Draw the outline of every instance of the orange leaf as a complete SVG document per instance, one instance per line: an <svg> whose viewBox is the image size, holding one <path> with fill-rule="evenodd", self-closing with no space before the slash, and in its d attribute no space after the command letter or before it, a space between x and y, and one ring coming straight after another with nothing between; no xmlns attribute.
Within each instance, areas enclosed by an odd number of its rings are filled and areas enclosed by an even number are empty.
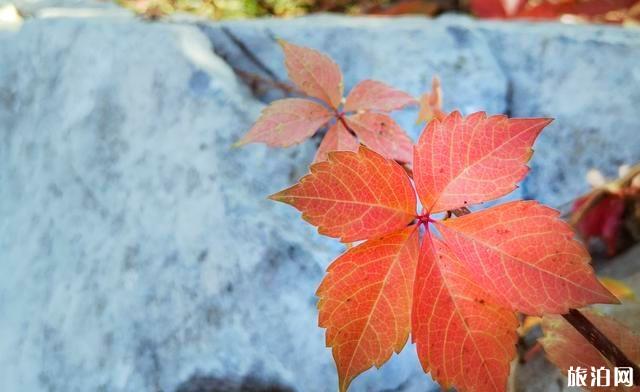
<svg viewBox="0 0 640 392"><path fill-rule="evenodd" d="M564 313L570 309L593 303L618 303L617 299L600 284L589 264L590 256L581 243L573 239L574 234L569 225L558 219L559 212L532 201L515 201L438 224L438 228L450 248L471 271L477 282L498 299L503 305L530 315L539 315L543 313Z"/></svg>
<svg viewBox="0 0 640 392"><path fill-rule="evenodd" d="M640 390L640 387L630 388L614 387L614 366L606 359L572 326L560 316L552 315L545 315L543 322L544 337L540 341L549 359L567 376L569 367L580 367L587 370L587 388L591 385L589 381L591 376L590 371L591 367L599 368L604 367L609 369L611 378L609 388L601 387L589 388L594 391L617 391ZM585 316L605 335L617 346L621 349L630 360L636 363L640 363L640 337L615 320L595 313L591 311L581 311Z"/></svg>
<svg viewBox="0 0 640 392"><path fill-rule="evenodd" d="M327 160L328 153L332 151L357 151L359 144L355 137L348 132L340 121L338 121L328 130L321 143L317 151L314 162L319 162Z"/></svg>
<svg viewBox="0 0 640 392"><path fill-rule="evenodd" d="M414 177L422 205L432 214L498 198L512 191L528 171L526 164L532 153L531 147L539 132L551 121L548 119L510 119L502 115L488 117L482 112L476 113L464 118L456 111L441 120L435 119L429 123L419 140L414 153Z"/></svg>
<svg viewBox="0 0 640 392"><path fill-rule="evenodd" d="M301 91L312 97L320 99L324 101L335 109L337 109L342 98L343 88L342 74L337 64L327 56L313 49L295 45L282 40L278 40L283 49L285 57L285 64L289 77Z"/></svg>
<svg viewBox="0 0 640 392"><path fill-rule="evenodd" d="M261 142L274 147L285 147L302 142L313 134L332 118L333 114L323 106L310 100L294 98L289 98L275 101L264 109L261 116L245 136L237 142L236 146L248 143Z"/></svg>
<svg viewBox="0 0 640 392"><path fill-rule="evenodd" d="M393 88L381 82L370 80L364 80L356 85L350 92L346 99L344 110L347 112L363 110L373 110L377 111L388 112L399 109L408 105L415 103L415 99L407 93Z"/></svg>
<svg viewBox="0 0 640 392"><path fill-rule="evenodd" d="M299 183L271 196L271 199L289 204L303 212L302 217L314 226L318 226L319 233L332 237L339 237L345 243L378 237L404 227L415 218L416 198L412 185L403 168L395 162L385 158L362 145L357 153L344 151L330 152L327 161L316 163L311 166L311 173L302 178Z"/></svg>
<svg viewBox="0 0 640 392"><path fill-rule="evenodd" d="M388 158L403 162L411 162L413 149L413 145L410 138L392 118L385 114L370 112L365 112L347 117L346 121L357 135L361 142L377 152Z"/></svg>
<svg viewBox="0 0 640 392"><path fill-rule="evenodd" d="M319 313L319 326L326 328L326 342L333 350L333 355L337 365L340 391L346 391L353 378L373 366L380 367L389 359L393 352L399 353L406 343L410 330L410 317L414 278L418 249L418 231L415 225L380 238L367 241L349 250L332 263L316 294L321 298L318 303Z"/></svg>
<svg viewBox="0 0 640 392"><path fill-rule="evenodd" d="M453 384L460 390L495 391L504 391L506 387L510 364L516 353L515 346L517 339L515 331L518 321L513 312L493 304L492 298L475 281L462 264L443 242L433 237L428 237L423 240L420 252L414 291L414 302L412 314L412 339L416 343L418 355L425 372L431 372L432 377L446 390Z"/></svg>
<svg viewBox="0 0 640 392"><path fill-rule="evenodd" d="M319 290L321 315L319 323L327 328L327 344L332 346L340 377L340 390L345 391L352 379L372 365L379 366L404 344L406 333L398 323L407 313L395 311L405 305L406 284L394 283L399 275L392 271L391 263L407 243L390 239L410 235L417 238L418 229L405 227L414 220L426 229L416 269L411 315L411 330L423 368L445 387L455 385L458 390L504 390L515 348L517 320L514 310L530 314L559 313L591 303L616 303L617 299L598 282L589 264L589 256L568 225L558 219L558 212L534 202L513 202L445 221L435 221L430 214L497 197L511 190L527 171L525 164L531 153L531 145L539 132L550 121L543 119L511 119L477 113L464 119L457 113L431 122L414 151L414 173L417 192L428 212L415 216L416 193L403 167L362 145L357 152L342 151L327 153L329 160L311 165L311 172L296 185L272 196L276 200L288 203L303 212L303 218L316 226L321 234L340 238L345 242L369 240L338 258ZM345 119L364 142L369 133L379 137L374 120L389 118L379 113L362 113ZM400 301L401 305L380 303L377 298ZM432 237L431 225L442 235L442 240ZM347 131L337 126L332 132Z"/></svg>
<svg viewBox="0 0 640 392"><path fill-rule="evenodd" d="M423 122L427 122L434 118L441 119L446 116L442 109L442 91L440 82L438 78L434 76L432 80L432 86L431 91L422 95L419 102L420 107L418 116L417 123Z"/></svg>
<svg viewBox="0 0 640 392"><path fill-rule="evenodd" d="M621 195L613 194L607 194L604 198L591 207L582 217L582 219L576 224L576 228L587 244L592 237L597 237L602 238L607 247L607 252L609 256L614 256L617 250L618 240L620 236L620 231L623 225L625 208L625 200ZM573 212L576 212L588 200L589 196L585 196L576 200L573 205Z"/></svg>

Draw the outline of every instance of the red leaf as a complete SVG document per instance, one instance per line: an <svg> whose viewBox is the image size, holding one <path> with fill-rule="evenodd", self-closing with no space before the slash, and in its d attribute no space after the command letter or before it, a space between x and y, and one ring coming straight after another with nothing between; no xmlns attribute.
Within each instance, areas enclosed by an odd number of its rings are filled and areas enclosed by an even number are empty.
<svg viewBox="0 0 640 392"><path fill-rule="evenodd" d="M287 69L289 77L301 91L310 96L324 101L335 109L337 109L342 98L343 88L342 74L337 64L327 56L313 49L295 45L282 40L278 41L283 49L285 57L285 65Z"/></svg>
<svg viewBox="0 0 640 392"><path fill-rule="evenodd" d="M333 348L333 355L337 365L340 391L346 391L353 378L374 365L379 367L388 360L393 352L399 353L406 343L410 330L410 319L413 285L418 249L418 233L417 226L412 226L377 239L370 240L350 249L331 264L316 294L321 298L318 303L319 313L319 326L326 328L326 344Z"/></svg>
<svg viewBox="0 0 640 392"><path fill-rule="evenodd" d="M294 98L276 100L264 109L260 118L249 131L236 145L240 145L248 143L261 142L274 147L286 147L303 141L312 135L332 118L333 114L323 106L310 100Z"/></svg>
<svg viewBox="0 0 640 392"><path fill-rule="evenodd" d="M617 391L640 390L640 387L631 388L615 387L613 378L615 373L614 366L606 359L572 326L560 316L546 315L543 319L543 325L544 337L540 341L549 359L567 376L569 367L587 369L587 388L590 384L590 369L604 367L609 369L612 379L609 388L598 387L588 388L594 391ZM636 363L640 363L640 337L617 321L590 311L581 312L605 335L618 347L622 350L629 359Z"/></svg>
<svg viewBox="0 0 640 392"><path fill-rule="evenodd" d="M411 140L397 123L390 117L384 114L372 112L366 112L347 117L346 121L356 134L361 142L377 152L388 158L403 162L411 162L413 147Z"/></svg>
<svg viewBox="0 0 640 392"><path fill-rule="evenodd" d="M558 219L559 212L531 201L515 201L438 224L438 228L448 245L472 273L477 282L504 305L530 315L540 315L544 313L565 313L568 309L581 307L593 303L618 303L617 299L600 284L589 264L590 256L581 244L573 239L574 234L569 225Z"/></svg>
<svg viewBox="0 0 640 392"><path fill-rule="evenodd" d="M460 390L495 391L506 391L510 362L515 356L516 330L518 322L513 312L492 304L491 298L475 281L462 264L443 242L433 237L424 239L421 247L414 291L414 301L412 315L412 339L416 343L418 355L425 372L431 372L432 376L445 390L454 385Z"/></svg>
<svg viewBox="0 0 640 392"><path fill-rule="evenodd" d="M415 99L408 94L399 90L393 88L381 82L370 80L364 80L356 85L350 92L346 99L344 110L347 112L363 110L372 110L385 112L389 112L416 103Z"/></svg>
<svg viewBox="0 0 640 392"><path fill-rule="evenodd" d="M632 17L631 10L634 5L640 4L637 0L589 0L577 1L573 0L556 2L547 0L529 4L512 17L518 18L531 19L557 19L564 15L571 15L589 21L595 22L618 23L623 23L626 17Z"/></svg>
<svg viewBox="0 0 640 392"><path fill-rule="evenodd" d="M524 7L527 2L526 0L471 0L470 6L473 14L481 18L502 18L515 15Z"/></svg>
<svg viewBox="0 0 640 392"><path fill-rule="evenodd" d="M453 112L441 121L436 119L430 122L420 138L414 153L414 177L422 205L430 212L435 213L453 209L498 198L514 190L517 182L525 176L529 169L525 165L532 153L531 147L539 132L551 121L547 119L511 119L501 115L487 117L482 111L463 118L459 112Z"/></svg>
<svg viewBox="0 0 640 392"><path fill-rule="evenodd" d="M271 199L289 204L303 212L302 217L314 226L318 226L319 233L332 237L339 237L344 243L379 237L404 227L415 218L416 198L412 185L403 168L394 161L387 159L362 145L357 153L344 151L329 153L328 161L312 164L311 173L302 178L299 183L270 197Z"/></svg>
<svg viewBox="0 0 640 392"><path fill-rule="evenodd" d="M625 206L624 199L618 195L613 194L609 194L589 210L575 226L587 243L591 237L601 237L607 246L608 254L611 256L615 255L617 248L617 241L622 223ZM586 197L576 200L573 207L574 211L578 209L588 199Z"/></svg>
<svg viewBox="0 0 640 392"><path fill-rule="evenodd" d="M317 151L314 162L319 162L327 160L328 153L332 151L357 151L359 144L355 137L346 130L342 122L338 121L328 130L321 143Z"/></svg>
<svg viewBox="0 0 640 392"><path fill-rule="evenodd" d="M616 303L617 299L598 282L589 264L589 255L579 242L575 241L570 227L558 219L558 212L534 202L513 202L446 221L434 221L432 213L497 197L511 190L527 171L525 164L531 153L530 146L548 119L508 119L503 116L486 117L482 112L464 119L456 112L440 121L435 119L425 130L415 151L414 173L417 191L428 211L420 216L415 216L416 196L410 180L400 165L362 146L356 152L329 152L327 161L312 165L311 172L296 185L271 197L292 205L303 212L303 218L317 226L320 233L350 241L369 240L336 260L319 291L321 314L320 324L327 327L327 342L333 349L340 376L340 387L343 392L354 377L372 365L379 366L404 344L405 330L396 322L406 316L406 284L397 284L381 278L390 274L390 260L399 253L400 241L389 240L410 233L417 237L416 228L404 228L413 221L426 228L416 272L412 308L412 332L423 368L445 387L454 385L460 390L504 390L514 349L517 323L513 311L518 310L528 314L559 313L591 303ZM400 305L379 303L382 291L387 299L402 300ZM352 126L359 138L370 126ZM444 240L434 238L429 230L432 223ZM376 118L370 113L363 118Z"/></svg>

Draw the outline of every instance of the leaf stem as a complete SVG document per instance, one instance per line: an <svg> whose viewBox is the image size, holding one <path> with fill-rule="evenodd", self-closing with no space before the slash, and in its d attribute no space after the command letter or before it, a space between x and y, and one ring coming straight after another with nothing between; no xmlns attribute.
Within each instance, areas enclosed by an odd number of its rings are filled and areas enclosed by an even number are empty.
<svg viewBox="0 0 640 392"><path fill-rule="evenodd" d="M357 138L357 134L355 132L348 124L344 118L344 113L338 113L337 111L336 116L337 119L351 135Z"/></svg>
<svg viewBox="0 0 640 392"><path fill-rule="evenodd" d="M629 367L633 369L633 379L634 385L640 385L640 368L627 357L624 352L605 335L586 317L578 309L570 309L568 313L561 316L568 322L595 348L612 364L616 367Z"/></svg>

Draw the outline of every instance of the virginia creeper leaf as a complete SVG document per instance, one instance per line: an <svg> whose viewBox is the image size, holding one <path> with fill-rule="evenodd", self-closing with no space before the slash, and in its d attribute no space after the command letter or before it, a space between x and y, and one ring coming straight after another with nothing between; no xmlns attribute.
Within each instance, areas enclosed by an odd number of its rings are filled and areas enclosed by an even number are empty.
<svg viewBox="0 0 640 392"><path fill-rule="evenodd" d="M454 385L460 390L495 391L504 391L506 387L510 364L516 353L515 346L517 339L516 329L519 323L513 312L494 304L488 294L477 284L457 257L438 238L426 237L421 246L414 290L414 299L412 315L412 339L416 344L418 356L425 372L431 372L432 376L445 390Z"/></svg>
<svg viewBox="0 0 640 392"><path fill-rule="evenodd" d="M324 101L336 110L342 98L343 88L343 78L339 66L327 56L313 49L295 45L282 40L278 41L283 49L285 57L285 64L289 77L301 91L310 96Z"/></svg>
<svg viewBox="0 0 640 392"><path fill-rule="evenodd" d="M320 234L339 238L345 243L378 237L404 227L415 218L416 201L415 192L405 171L399 164L380 155L364 146L360 146L357 152L340 151L328 153L328 161L313 164L310 169L311 173L302 178L299 183L271 196L271 199L289 204L301 211L303 219L317 227Z"/></svg>
<svg viewBox="0 0 640 392"><path fill-rule="evenodd" d="M418 250L418 231L415 225L376 239L367 241L349 250L332 263L316 294L320 299L318 303L319 313L319 326L326 328L326 344L332 348L338 371L340 391L346 391L353 378L373 366L379 367L389 359L393 352L399 353L406 343L410 330L413 287Z"/></svg>
<svg viewBox="0 0 640 392"><path fill-rule="evenodd" d="M432 80L432 84L431 91L424 94L420 97L419 104L419 111L417 121L417 123L428 122L434 118L441 119L447 115L442 110L442 91L440 82L438 78L434 76Z"/></svg>
<svg viewBox="0 0 640 392"><path fill-rule="evenodd" d="M610 388L600 387L589 388L591 384L587 382L587 389L595 391L619 391L640 390L639 386L632 388L614 387L614 366L572 326L560 316L554 315L545 315L542 326L544 333L544 337L540 341L549 359L566 375L570 367L581 367L590 372L591 367L599 368L604 367L610 369ZM636 363L640 363L640 337L622 324L611 318L603 316L591 311L581 311L585 316L606 336L617 346L621 349L630 360Z"/></svg>
<svg viewBox="0 0 640 392"><path fill-rule="evenodd" d="M617 299L600 284L589 264L590 256L581 243L573 239L574 234L569 225L559 219L559 212L533 201L515 201L439 223L438 228L449 247L471 271L477 282L499 300L503 305L530 315L540 315L544 313L564 313L570 309L593 303L618 303Z"/></svg>
<svg viewBox="0 0 640 392"><path fill-rule="evenodd" d="M275 101L264 109L261 116L250 130L237 144L238 145L254 142L261 142L274 147L286 147L303 141L312 135L332 118L333 114L323 106L310 100L294 98L289 98Z"/></svg>
<svg viewBox="0 0 640 392"><path fill-rule="evenodd" d="M356 85L347 96L344 108L346 112L365 110L371 110L384 112L388 112L399 109L412 104L416 102L414 98L405 92L395 89L381 82L372 80L364 80Z"/></svg>
<svg viewBox="0 0 640 392"><path fill-rule="evenodd" d="M487 117L483 111L464 118L456 111L441 120L435 119L429 123L414 150L414 177L420 199L424 207L431 213L453 209L498 198L514 190L517 184L526 174L529 168L525 165L532 153L532 145L539 132L551 121L547 119L510 119L502 115Z"/></svg>
<svg viewBox="0 0 640 392"><path fill-rule="evenodd" d="M587 212L577 224L576 228L587 243L593 237L599 237L604 241L607 247L607 252L609 256L615 255L617 250L617 244L620 230L622 226L625 207L625 203L624 198L616 194L607 195ZM572 210L576 211L587 201L588 196L575 200Z"/></svg>
<svg viewBox="0 0 640 392"><path fill-rule="evenodd" d="M418 229L407 225L415 220L427 229L418 257L411 309L411 331L423 368L445 387L454 386L460 390L504 390L515 348L517 320L514 311L530 314L559 313L591 303L616 303L617 299L598 282L589 264L589 256L568 225L560 220L557 211L534 202L512 202L453 219L434 221L431 214L498 197L512 190L527 171L525 164L531 154L531 146L538 133L549 121L545 119L511 119L479 113L463 118L458 112L429 123L414 151L415 191L404 169L397 163L361 145L357 152L341 151L327 153L328 160L311 165L311 172L292 187L273 195L272 199L291 204L322 234L339 238L344 242L368 240L358 247L350 249L333 263L319 290L320 325L327 328L327 345L332 346L339 373L341 391L345 391L353 378L373 365L379 366L402 347L406 338L407 293L410 259L399 255L415 253ZM383 113L360 113L343 119L363 142L375 146L386 131L376 130L376 121L389 119ZM326 144L351 146L353 139L339 137L352 136L341 124L331 128ZM416 217L416 191L427 211ZM432 225L442 238L433 237ZM400 272L407 273L400 281Z"/></svg>
<svg viewBox="0 0 640 392"><path fill-rule="evenodd" d="M374 112L365 112L359 114L353 115L346 118L348 124L358 136L359 140L370 148L388 158L407 163L412 161L413 144L411 140L401 127L388 115Z"/></svg>
<svg viewBox="0 0 640 392"><path fill-rule="evenodd" d="M327 132L322 141L316 153L316 156L313 162L320 162L326 160L330 151L357 151L359 144L355 137L348 132L340 121L337 121Z"/></svg>

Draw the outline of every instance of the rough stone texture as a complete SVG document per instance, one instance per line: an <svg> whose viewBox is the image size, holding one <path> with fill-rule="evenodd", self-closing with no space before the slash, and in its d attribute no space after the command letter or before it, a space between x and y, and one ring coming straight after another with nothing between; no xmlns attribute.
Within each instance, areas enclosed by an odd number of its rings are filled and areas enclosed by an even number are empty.
<svg viewBox="0 0 640 392"><path fill-rule="evenodd" d="M292 183L305 172L315 149L313 142L287 150L269 150L259 145L233 150L230 145L248 128L272 93L257 98L235 77L229 66L260 73L237 44L240 39L278 78L285 79L274 35L326 51L344 68L347 89L365 77L383 80L417 95L427 86L435 72L443 79L446 108L556 117L560 120L541 137L533 174L519 193L553 203L563 202L585 189L584 174L591 165L611 174L619 164L640 157L639 117L636 112L640 75L634 59L640 58L640 32L615 28L542 25L531 27L475 22L465 18L419 19L354 19L325 16L298 20L231 23L147 23L124 17L28 19L19 32L0 32L0 362L0 391L180 391L265 390L335 391L335 370L316 320L314 291L328 262L342 249L335 241L322 238L290 208L264 200L266 195ZM419 367L411 346L387 365L354 381L353 390L423 391L433 386ZM415 110L398 117L415 137L420 130L412 126Z"/></svg>
<svg viewBox="0 0 640 392"><path fill-rule="evenodd" d="M589 189L584 177L590 168L600 169L605 175L614 177L620 165L636 162L640 157L640 124L635 103L640 100L640 30L597 25L577 26L548 23L529 24L523 23L478 22L467 18L447 16L434 20L408 17L391 21L387 19L353 19L322 16L284 22L276 20L200 25L214 43L216 52L238 69L266 76L242 51L236 41L241 42L281 80L286 80L285 70L281 67L282 57L274 38L281 38L320 49L330 54L344 70L346 91L358 81L368 77L388 82L417 96L429 88L432 75L437 74L442 80L445 110L458 109L467 114L478 110L524 117L551 117L556 119L539 138L531 164L532 174L514 196L537 199L558 207ZM414 126L415 113L409 111L399 120L416 138L421 129Z"/></svg>
<svg viewBox="0 0 640 392"><path fill-rule="evenodd" d="M92 14L92 10L104 10L108 9L117 10L119 9L116 3L110 0L0 0L0 7L12 3L23 16L33 16L40 15L42 10L46 13L58 13L63 10L66 15L80 15L87 16Z"/></svg>

